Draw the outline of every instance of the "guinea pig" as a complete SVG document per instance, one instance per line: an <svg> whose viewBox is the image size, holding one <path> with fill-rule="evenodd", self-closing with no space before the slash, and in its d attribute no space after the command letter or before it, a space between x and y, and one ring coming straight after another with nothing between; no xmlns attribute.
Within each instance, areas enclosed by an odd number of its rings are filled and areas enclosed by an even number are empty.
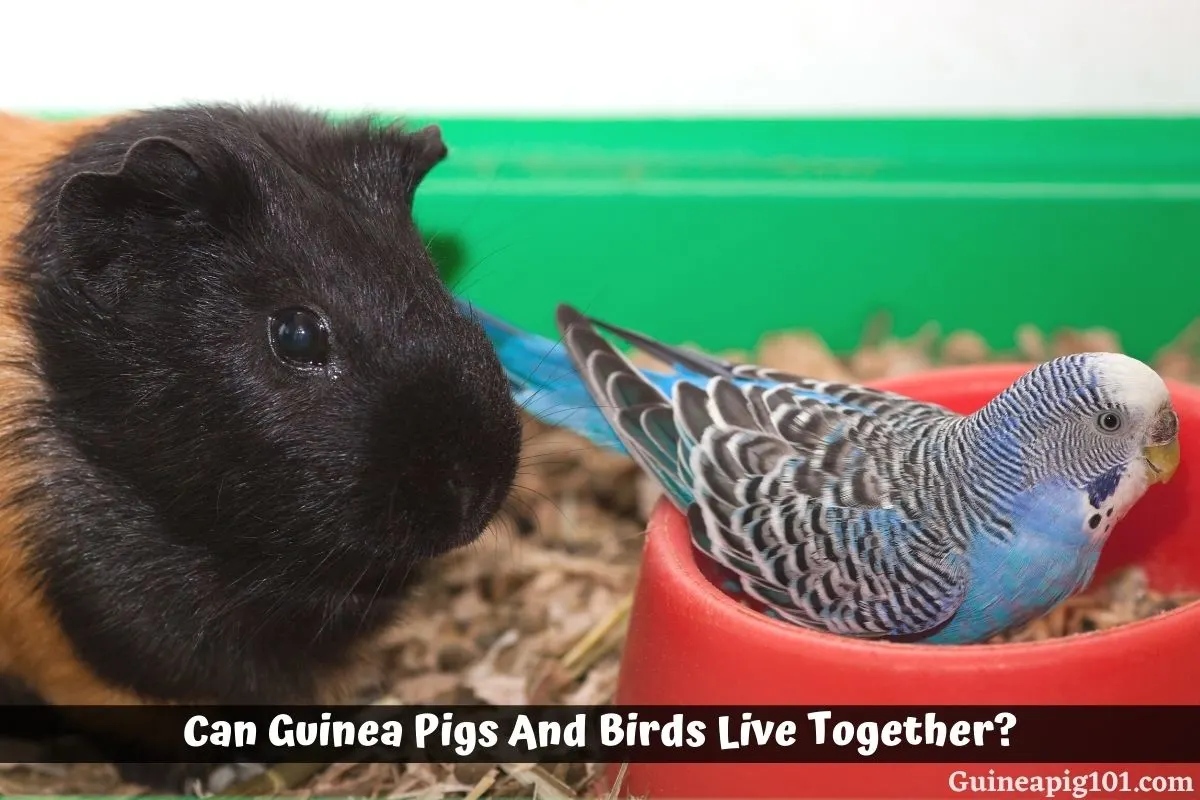
<svg viewBox="0 0 1200 800"><path fill-rule="evenodd" d="M369 116L341 121L294 108L195 105L61 123L0 114L0 672L51 704L344 702L363 651L400 612L404 595L423 563L479 538L512 487L519 456L520 422L503 371L480 325L457 309L419 235L411 212L417 187L448 151L436 126L414 132Z"/></svg>

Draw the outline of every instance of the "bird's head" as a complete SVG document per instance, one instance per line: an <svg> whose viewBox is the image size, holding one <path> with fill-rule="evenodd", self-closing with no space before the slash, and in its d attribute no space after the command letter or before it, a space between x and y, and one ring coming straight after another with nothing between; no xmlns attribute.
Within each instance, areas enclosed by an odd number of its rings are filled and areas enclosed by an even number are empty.
<svg viewBox="0 0 1200 800"><path fill-rule="evenodd" d="M1113 353L1088 353L1065 356L1042 364L1025 374L977 415L987 426L1015 443L1027 486L1046 480L1060 480L1087 493L1088 504L1096 510L1099 521L1088 527L1107 531L1144 493L1151 484L1169 482L1179 464L1178 419L1164 380L1146 364L1127 356Z"/></svg>

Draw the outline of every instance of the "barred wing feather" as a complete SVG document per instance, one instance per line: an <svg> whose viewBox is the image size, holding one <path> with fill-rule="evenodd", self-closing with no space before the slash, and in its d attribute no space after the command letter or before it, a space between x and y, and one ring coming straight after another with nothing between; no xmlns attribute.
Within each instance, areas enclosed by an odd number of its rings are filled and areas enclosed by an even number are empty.
<svg viewBox="0 0 1200 800"><path fill-rule="evenodd" d="M965 598L965 565L948 535L914 519L901 481L904 458L876 456L881 447L866 445L874 437L889 437L889 450L916 446L879 423L886 415L899 414L916 425L952 412L874 389L812 380L747 365L736 365L653 341L644 336L590 320L564 305L557 315L565 346L593 397L636 462L657 480L678 507L686 511L697 548L738 575L745 591L786 619L803 626L855 637L874 638L919 634L948 621ZM593 328L593 324L618 335L677 369L671 383L649 380Z"/></svg>

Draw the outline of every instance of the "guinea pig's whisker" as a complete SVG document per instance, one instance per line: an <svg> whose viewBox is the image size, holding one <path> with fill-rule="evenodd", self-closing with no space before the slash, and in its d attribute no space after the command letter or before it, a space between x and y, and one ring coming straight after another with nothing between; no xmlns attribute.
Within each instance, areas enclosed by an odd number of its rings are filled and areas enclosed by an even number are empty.
<svg viewBox="0 0 1200 800"><path fill-rule="evenodd" d="M495 256L500 254L513 247L515 243L511 242L486 254L472 263L472 264L459 274L450 285L451 290L456 294L461 294L476 284L463 285L464 280L474 275L480 266L484 264ZM486 275L478 275L479 279Z"/></svg>
<svg viewBox="0 0 1200 800"><path fill-rule="evenodd" d="M355 629L361 632L366 621L369 615L369 611L374 605L385 583L390 576L388 570L381 570L379 579L376 583L375 588L367 600L362 612L359 616L358 624ZM403 577L400 580L401 583L406 583L411 572L413 564L409 563L405 565Z"/></svg>
<svg viewBox="0 0 1200 800"><path fill-rule="evenodd" d="M543 439L552 434L560 434L563 432L554 428L549 430L539 431L532 434L527 438L523 439L522 444L522 448L526 448L530 445ZM571 437L565 440L573 442L578 441L577 437ZM588 446L588 443L582 442L582 446Z"/></svg>
<svg viewBox="0 0 1200 800"><path fill-rule="evenodd" d="M537 454L553 452L575 452L596 451L601 449L590 443L575 436L559 437L552 436L548 437L544 434L533 435L522 443L522 454L526 456L530 450Z"/></svg>
<svg viewBox="0 0 1200 800"><path fill-rule="evenodd" d="M262 622L247 639L247 644L260 633L275 621L276 617L284 608L287 602L286 595L282 594L275 598L274 602L264 611ZM295 590L303 592L305 587L331 559L339 551L330 547L296 585ZM322 625L322 631L325 626L326 623Z"/></svg>
<svg viewBox="0 0 1200 800"><path fill-rule="evenodd" d="M358 576L342 595L341 600L336 603L328 613L323 615L323 619L310 641L310 645L315 645L331 622L336 619L343 606L356 594L358 588L366 577L373 563L368 560L364 560L363 568Z"/></svg>
<svg viewBox="0 0 1200 800"><path fill-rule="evenodd" d="M581 441L595 449L601 449L596 445L592 444L577 434L571 432L561 427L553 426L549 426L543 429L537 430L527 438L524 438L522 443L527 444L547 435L553 435L564 436L570 441Z"/></svg>
<svg viewBox="0 0 1200 800"><path fill-rule="evenodd" d="M397 493L399 489L399 485L398 484L394 486L389 494L388 503L385 519L385 527L390 527L392 524L394 512L394 506Z"/></svg>
<svg viewBox="0 0 1200 800"><path fill-rule="evenodd" d="M510 570L517 566L521 550L516 546L518 538L511 532L506 536L493 535L480 538L468 546L473 558L484 558L491 562L504 565L501 569ZM483 551L490 548L490 554Z"/></svg>
<svg viewBox="0 0 1200 800"><path fill-rule="evenodd" d="M586 449L572 450L536 454L520 459L518 474L525 475L537 474L539 467L569 466L579 463L579 459L570 456L590 451Z"/></svg>
<svg viewBox="0 0 1200 800"><path fill-rule="evenodd" d="M528 498L514 495L514 502L518 504L526 510L525 518L532 528L524 533L530 534L537 530L541 524L539 509ZM519 520L513 518L513 524L517 525ZM517 532L519 535L521 531L519 527Z"/></svg>
<svg viewBox="0 0 1200 800"><path fill-rule="evenodd" d="M219 480L216 495L214 513L218 515L220 514L220 508L221 498L227 479L228 481L229 473L224 473Z"/></svg>
<svg viewBox="0 0 1200 800"><path fill-rule="evenodd" d="M504 504L488 526L501 525L510 527L509 534L518 538L522 533L519 524L522 519L528 520L532 524L536 525L537 521L536 509L527 499L511 492L506 498ZM520 506L515 510L513 506Z"/></svg>
<svg viewBox="0 0 1200 800"><path fill-rule="evenodd" d="M515 483L513 487L515 491L523 491L537 496L546 501L563 519L567 519L567 515L558 504L555 499L537 490Z"/></svg>
<svg viewBox="0 0 1200 800"><path fill-rule="evenodd" d="M494 531L503 536L495 536L489 537L494 539L499 538L510 540L517 538L518 534L514 517L508 515L498 514L487 527L486 531ZM475 547L478 542L473 542L470 547ZM480 537L480 542L486 537Z"/></svg>
<svg viewBox="0 0 1200 800"><path fill-rule="evenodd" d="M221 608L221 613L229 614L250 603L255 597L254 592L246 590L250 583L263 581L263 572L268 576L272 576L272 571L278 567L274 562L264 560L256 562L252 567L230 581L228 588L228 600Z"/></svg>

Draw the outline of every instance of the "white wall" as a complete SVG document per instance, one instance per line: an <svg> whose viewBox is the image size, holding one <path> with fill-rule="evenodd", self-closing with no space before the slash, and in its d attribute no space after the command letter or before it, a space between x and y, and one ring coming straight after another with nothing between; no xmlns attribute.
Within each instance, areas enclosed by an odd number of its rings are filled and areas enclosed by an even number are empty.
<svg viewBox="0 0 1200 800"><path fill-rule="evenodd" d="M331 108L375 107L415 114L660 113L1183 113L1200 111L1200 0L791 0L670 0L429 0L397 2L340 0L147 2L19 0L0 9L0 108L99 110L194 100L285 100Z"/></svg>

